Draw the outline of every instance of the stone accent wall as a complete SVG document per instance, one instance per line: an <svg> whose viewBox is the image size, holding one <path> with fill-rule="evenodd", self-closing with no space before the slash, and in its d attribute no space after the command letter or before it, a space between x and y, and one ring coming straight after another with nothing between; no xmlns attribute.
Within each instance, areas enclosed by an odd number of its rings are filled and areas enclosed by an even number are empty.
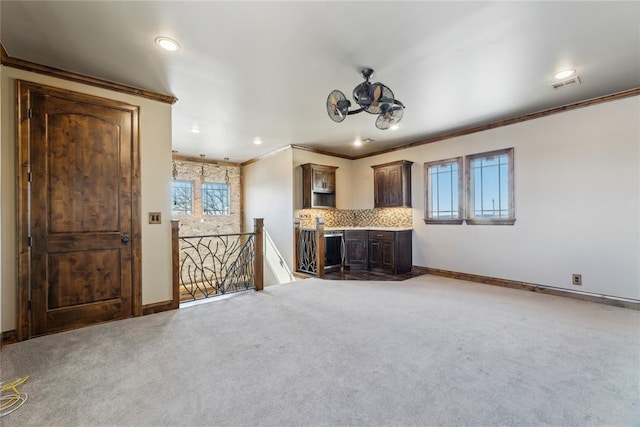
<svg viewBox="0 0 640 427"><path fill-rule="evenodd" d="M194 189L193 215L189 216L178 215L171 218L180 221L179 225L180 229L179 234L184 236L240 233L242 224L241 211L241 181L239 165L230 163L205 161L205 182L218 183L225 183L225 169L228 169L229 179L230 214L224 216L204 215L202 205L202 183L200 179L201 163L197 161L181 160L175 160L178 171L177 181L192 181Z"/></svg>
<svg viewBox="0 0 640 427"><path fill-rule="evenodd" d="M323 218L325 227L350 227L354 226L363 227L412 227L412 208L378 208L376 209L342 210L338 209L303 209L298 212L298 216L300 219L301 227L308 228L315 228L315 218L319 217Z"/></svg>

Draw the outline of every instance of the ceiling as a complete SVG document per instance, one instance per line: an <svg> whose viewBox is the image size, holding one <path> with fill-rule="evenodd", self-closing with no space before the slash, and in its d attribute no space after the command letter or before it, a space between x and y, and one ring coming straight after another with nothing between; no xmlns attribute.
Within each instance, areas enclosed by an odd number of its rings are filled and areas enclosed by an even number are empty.
<svg viewBox="0 0 640 427"><path fill-rule="evenodd" d="M371 1L243 2L122 1L47 2L1 0L0 5L0 38L9 56L176 96L179 100L173 107L173 146L180 154L242 162L290 144L356 157L458 130L640 87L640 2L375 2ZM374 116L365 113L349 116L341 123L331 122L324 106L330 90L339 89L350 98L353 88L362 81L359 71L366 66L375 70L372 80L386 84L407 107L399 130L377 130ZM568 68L576 69L582 84L553 90L552 73ZM176 39L182 47L178 52L161 51L153 42L158 35ZM355 138L376 140L357 148L352 145ZM195 125L201 130L197 135L189 130ZM264 142L260 146L253 143L257 136Z"/></svg>

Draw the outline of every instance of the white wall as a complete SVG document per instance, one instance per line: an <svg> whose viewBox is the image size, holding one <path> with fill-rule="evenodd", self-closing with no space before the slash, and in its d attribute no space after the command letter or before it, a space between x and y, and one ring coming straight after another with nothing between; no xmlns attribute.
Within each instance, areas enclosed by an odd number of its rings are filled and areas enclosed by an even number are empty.
<svg viewBox="0 0 640 427"><path fill-rule="evenodd" d="M242 167L242 171L244 214L244 231L253 231L253 218L264 218L264 226L271 236L278 249L290 268L292 268L293 254L293 187L292 150L286 149ZM268 269L265 265L265 287L275 283L275 279Z"/></svg>
<svg viewBox="0 0 640 427"><path fill-rule="evenodd" d="M2 237L0 257L2 266L1 279L2 331L13 330L16 325L16 232L15 202L16 86L16 80L20 79L125 102L140 106L141 205L142 225L142 304L148 304L172 299L171 248L171 230L170 226L171 204L171 105L133 96L12 68L1 65L0 82L1 128L0 153L0 197L2 201L0 212L0 226ZM149 225L147 220L149 211L160 211L164 219L161 225Z"/></svg>
<svg viewBox="0 0 640 427"><path fill-rule="evenodd" d="M354 161L351 179L352 184L353 208L363 209L373 207L373 175L370 165L403 159L414 161L412 171L413 265L449 270L632 299L640 299L640 97L635 96L482 132ZM515 147L515 189L516 223L512 226L424 224L424 191L423 162L432 161L508 147ZM583 286L571 286L571 273L582 274Z"/></svg>

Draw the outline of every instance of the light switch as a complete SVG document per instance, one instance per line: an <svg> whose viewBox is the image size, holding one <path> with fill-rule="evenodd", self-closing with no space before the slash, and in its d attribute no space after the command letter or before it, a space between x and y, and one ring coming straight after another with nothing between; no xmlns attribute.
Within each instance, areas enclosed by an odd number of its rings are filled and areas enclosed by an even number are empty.
<svg viewBox="0 0 640 427"><path fill-rule="evenodd" d="M149 212L149 224L161 224L161 213L159 212Z"/></svg>

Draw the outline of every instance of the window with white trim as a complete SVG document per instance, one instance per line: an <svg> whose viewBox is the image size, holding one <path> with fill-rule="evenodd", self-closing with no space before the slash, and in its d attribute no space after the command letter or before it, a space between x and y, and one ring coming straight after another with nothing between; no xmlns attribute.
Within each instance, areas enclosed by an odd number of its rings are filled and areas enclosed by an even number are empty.
<svg viewBox="0 0 640 427"><path fill-rule="evenodd" d="M172 215L189 216L193 214L193 183L190 181L182 181L174 180L172 183Z"/></svg>
<svg viewBox="0 0 640 427"><path fill-rule="evenodd" d="M466 184L467 189L466 220L467 224L499 224L510 225L515 222L514 195L513 168L513 148L465 156Z"/></svg>
<svg viewBox="0 0 640 427"><path fill-rule="evenodd" d="M229 184L217 183L210 183L206 182L202 184L202 199L203 213L206 215L229 215Z"/></svg>
<svg viewBox="0 0 640 427"><path fill-rule="evenodd" d="M463 221L463 202L462 157L458 157L451 159L424 163L425 185L426 192L425 197L425 223L438 223L461 224Z"/></svg>

